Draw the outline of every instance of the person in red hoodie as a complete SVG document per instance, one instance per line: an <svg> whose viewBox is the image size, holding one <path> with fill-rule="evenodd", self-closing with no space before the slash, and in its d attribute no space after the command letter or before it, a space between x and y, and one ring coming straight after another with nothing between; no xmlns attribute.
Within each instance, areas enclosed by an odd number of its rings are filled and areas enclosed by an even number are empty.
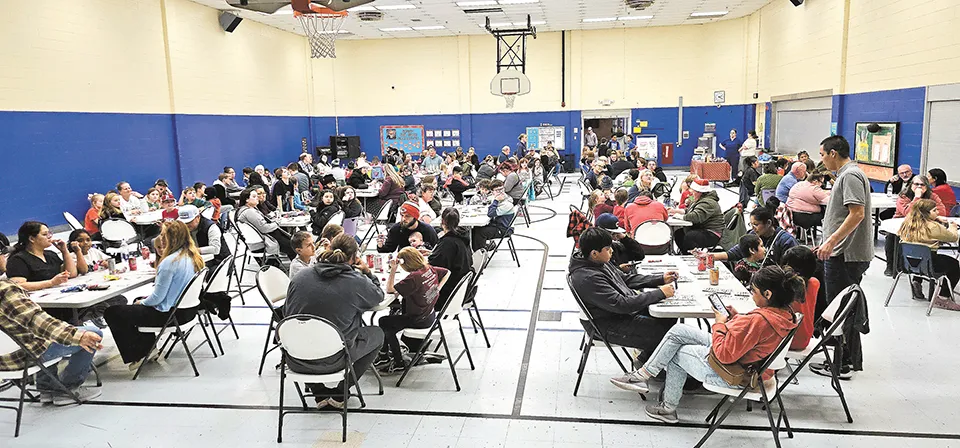
<svg viewBox="0 0 960 448"><path fill-rule="evenodd" d="M752 297L757 308L745 314L739 314L728 305L729 319L715 310L715 322L712 327L712 334L682 323L675 324L667 333L652 355L641 368L624 376L610 379L612 383L621 389L643 393L649 392L647 381L665 370L666 378L662 391L663 401L658 404L647 406L645 410L649 417L666 423L675 424L679 422L676 410L683 392L683 387L688 375L707 384L730 388L740 388L725 382L708 364L707 358L711 350L720 363L746 365L760 362L770 355L797 325L791 307L794 301L804 295L804 280L790 269L784 269L777 266L769 266L758 271L751 280ZM762 377L765 381L773 377L773 371L764 371Z"/></svg>
<svg viewBox="0 0 960 448"><path fill-rule="evenodd" d="M618 219L620 226L626 228L626 209L628 198L628 192L626 188L620 188L614 193L614 197L616 204L613 209L613 213Z"/></svg>
<svg viewBox="0 0 960 448"><path fill-rule="evenodd" d="M652 192L648 190L641 190L639 196L630 204L625 209L625 216L626 220L625 227L628 233L633 234L636 228L645 222L652 220L668 221L669 216L667 210L663 204L654 200Z"/></svg>

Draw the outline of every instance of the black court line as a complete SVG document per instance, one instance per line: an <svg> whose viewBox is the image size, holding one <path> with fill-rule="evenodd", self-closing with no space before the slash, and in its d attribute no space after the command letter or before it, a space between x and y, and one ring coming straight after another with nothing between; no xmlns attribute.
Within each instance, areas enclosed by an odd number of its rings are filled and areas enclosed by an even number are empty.
<svg viewBox="0 0 960 448"><path fill-rule="evenodd" d="M377 408L350 409L350 413L357 413L381 415L400 415L430 417L458 417L462 418L552 422L565 423L603 424L616 425L652 427L676 427L692 429L708 429L709 425L701 423L689 423L667 424L658 422L601 418L560 417L556 416L499 414L416 410L375 409ZM907 432L818 428L792 427L792 431L796 433L848 436L862 436L909 439L960 440L960 433ZM178 403L101 401L97 400L84 403L89 406L201 409L279 412L279 406L223 404L215 403ZM727 430L761 432L770 432L769 426L721 425L718 429ZM15 402L14 398L0 398L1 402ZM295 409L292 405L283 409Z"/></svg>
<svg viewBox="0 0 960 448"><path fill-rule="evenodd" d="M575 332L580 333L584 330L577 328L572 329L554 328L537 328L533 331L552 332ZM497 330L500 331L530 331L529 327L485 327L489 331ZM237 326L260 327L269 325L268 323L248 322L235 322L236 327ZM226 326L230 323L223 323L215 322L215 326ZM563 311L556 311L564 314L571 313L577 313L579 312ZM530 312L530 310L519 310L525 312Z"/></svg>
<svg viewBox="0 0 960 448"><path fill-rule="evenodd" d="M544 242L540 240L529 236L521 235L514 235L516 236L530 239L543 245L543 254L539 277L530 314L530 318L525 346L521 364L520 371L513 407L512 415L519 416L522 407L523 399L529 368L536 328L542 290L549 251L549 246Z"/></svg>

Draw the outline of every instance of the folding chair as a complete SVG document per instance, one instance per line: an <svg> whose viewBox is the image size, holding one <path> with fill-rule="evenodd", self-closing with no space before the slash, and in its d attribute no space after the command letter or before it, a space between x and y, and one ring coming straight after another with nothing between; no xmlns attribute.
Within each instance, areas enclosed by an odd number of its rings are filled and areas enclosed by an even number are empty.
<svg viewBox="0 0 960 448"><path fill-rule="evenodd" d="M846 322L865 298L862 289L857 285L851 285L839 293L827 307L821 317L821 322L831 324L823 334L823 337L811 347L799 352L785 351L785 358L801 361L779 389L778 394L782 392L796 377L799 373L817 354L822 353L826 358L827 363L831 365L831 385L839 397L849 424L854 421L848 407L841 385L839 375L842 362L845 339L843 329ZM833 346L835 351L834 356L830 356L827 349L828 346Z"/></svg>
<svg viewBox="0 0 960 448"><path fill-rule="evenodd" d="M200 375L192 355L192 350L186 345L186 340L198 323L205 335L207 343L213 352L215 357L218 356L204 324L198 316L185 322L179 322L176 316L176 312L181 309L196 309L201 307L200 298L204 288L203 282L208 270L204 268L193 277L179 297L175 305L170 309L167 321L160 327L137 327L138 331L142 333L155 333L156 337L151 350L148 353L155 349L160 339L167 331L172 329L163 345L159 348L159 352L163 353L168 343L175 337L171 346L164 358L168 358L179 340L185 350L196 377ZM147 362L143 361L138 368L132 380L137 379Z"/></svg>
<svg viewBox="0 0 960 448"><path fill-rule="evenodd" d="M589 356L591 349L597 341L602 342L606 347L624 373L629 373L624 364L614 350L614 346L607 341L596 325L592 316L583 303L572 283L572 277L569 273L566 277L568 286L580 310L580 317L581 324L587 321L589 330L585 330L581 343L581 359L577 370L578 375L573 394L576 397L578 392ZM627 362L630 363L631 356L625 347L618 346L623 351L627 358ZM640 394L642 400L646 399L644 394Z"/></svg>
<svg viewBox="0 0 960 448"><path fill-rule="evenodd" d="M370 225L367 229L359 244L362 248L368 240L368 236L371 240L379 234L380 234L379 226L381 225L385 226L389 225L389 217L390 211L393 201L388 199L383 205Z"/></svg>
<svg viewBox="0 0 960 448"><path fill-rule="evenodd" d="M255 286L249 286L244 289L241 284L242 275L245 268L245 262L247 258L247 246L240 240L236 234L229 232L223 232L224 240L233 259L228 275L229 277L226 292L228 293L237 292L240 297L242 305L245 305L245 298L243 294L248 291L255 288ZM236 289L232 288L235 280ZM232 228L236 229L235 224Z"/></svg>
<svg viewBox="0 0 960 448"><path fill-rule="evenodd" d="M68 212L63 212L64 217L67 222L71 227L74 230L84 229L84 226L80 222L75 216Z"/></svg>
<svg viewBox="0 0 960 448"><path fill-rule="evenodd" d="M486 261L486 251L482 248L473 253L471 271L473 275L472 281L468 285L467 296L464 305L472 324L475 334L478 333L478 327L482 332L487 348L491 347L485 327L480 316L480 312L476 302L476 298L478 291L478 281L484 270L484 266Z"/></svg>
<svg viewBox="0 0 960 448"><path fill-rule="evenodd" d="M214 270L203 292L202 297L210 294L223 293L229 295L230 291L230 284L233 280L231 273L236 257L230 256L223 260ZM216 331L212 319L211 313L205 312L204 314L211 328L214 328L214 336L221 353L224 354L223 347L219 337L219 332ZM237 339L239 340L239 336L234 323L232 316L228 316L228 321Z"/></svg>
<svg viewBox="0 0 960 448"><path fill-rule="evenodd" d="M111 219L105 221L100 224L101 236L105 244L104 248L105 252L114 254L119 253L128 253L133 252L139 248L135 247L131 248L131 243L138 243L139 237L135 229L129 222L119 219Z"/></svg>
<svg viewBox="0 0 960 448"><path fill-rule="evenodd" d="M265 265L270 260L274 260L278 265L282 265L282 260L278 252L273 254L267 252L266 237L250 224L243 222L237 222L238 235L239 239L246 245L245 259L242 265L246 271L247 259L252 258L261 266Z"/></svg>
<svg viewBox="0 0 960 448"><path fill-rule="evenodd" d="M517 207L517 214L522 213L527 227L529 227L531 223L528 206L527 205L530 191L533 187L534 182L532 180L524 190L523 196L521 198L518 202Z"/></svg>
<svg viewBox="0 0 960 448"><path fill-rule="evenodd" d="M578 182L578 185L580 189L580 193L582 198L581 204L578 208L583 209L588 202L593 190L586 182L582 177Z"/></svg>
<svg viewBox="0 0 960 448"><path fill-rule="evenodd" d="M341 225L342 227L345 215L344 211L339 211L331 216L329 220L327 221L327 225L332 224Z"/></svg>
<svg viewBox="0 0 960 448"><path fill-rule="evenodd" d="M781 355L790 344L803 318L802 314L796 313L796 320L797 326L781 341L776 350L763 360L756 371L752 373L753 378L758 384L759 392L749 388L741 388L717 386L707 383L702 383L705 389L724 396L704 421L711 424L707 432L695 446L695 448L701 447L713 433L718 428L740 401L745 400L759 402L766 412L776 447L781 448L779 436L780 422L783 422L789 438L794 436L788 420L777 385L777 379L775 375L767 382L762 381L761 374L769 369L775 371L787 366ZM779 407L778 419L774 421L771 409L774 398ZM730 398L734 398L721 417L717 417L724 404L728 402Z"/></svg>
<svg viewBox="0 0 960 448"><path fill-rule="evenodd" d="M202 217L212 220L215 212L216 211L214 207L213 206L209 206L202 209L200 213Z"/></svg>
<svg viewBox="0 0 960 448"><path fill-rule="evenodd" d="M652 220L643 223L634 230L634 237L638 243L642 246L645 254L650 255L664 255L669 254L673 246L673 233L671 228L665 222L657 220Z"/></svg>
<svg viewBox="0 0 960 448"><path fill-rule="evenodd" d="M465 353L472 371L476 369L472 359L459 316L463 312L467 291L467 287L470 283L473 276L472 272L465 275L457 285L432 326L427 329L405 329L402 333L404 337L429 341L434 332L439 331L441 344L444 348L449 366L458 392L461 390L455 366ZM456 320L462 340L464 349L454 360L450 353L442 323ZM423 343L407 369L403 373L395 385L399 387L413 366L417 365L422 358L429 344Z"/></svg>
<svg viewBox="0 0 960 448"><path fill-rule="evenodd" d="M901 277L906 274L911 282L917 278L923 281L928 281L935 285L932 297L927 297L930 301L926 314L930 316L935 300L939 296L944 282L953 301L954 297L954 286L946 275L935 272L933 266L933 253L930 247L920 244L900 242L899 251L902 257L903 271L899 271L885 301L885 308L889 303Z"/></svg>
<svg viewBox="0 0 960 448"><path fill-rule="evenodd" d="M776 189L763 189L762 188L760 197L762 200L763 204L766 204L769 198L774 197L776 193Z"/></svg>
<svg viewBox="0 0 960 448"><path fill-rule="evenodd" d="M19 436L24 403L28 397L30 401L38 401L39 397L33 395L27 389L30 377L40 372L47 374L53 378L57 386L67 392L68 388L60 382L56 366L63 358L61 357L42 362L25 347L22 342L15 338L0 327L0 355L11 355L18 352L24 353L27 362L26 367L20 370L0 371L0 380L8 381L20 389L16 407L12 406L0 405L0 408L13 410L16 412L15 437ZM70 392L77 404L82 404L78 395Z"/></svg>
<svg viewBox="0 0 960 448"><path fill-rule="evenodd" d="M512 259L516 262L518 267L520 267L519 257L518 257L512 238L514 224L517 218L516 212L511 219L507 231L500 238L494 249L487 258L483 267L485 269L506 239Z"/></svg>
<svg viewBox="0 0 960 448"><path fill-rule="evenodd" d="M277 442L282 443L283 418L288 414L301 413L328 413L323 411L309 409L305 397L314 396L312 393L304 394L299 384L318 383L343 383L343 408L334 411L342 416L342 442L346 442L347 435L348 401L350 396L357 396L361 402L361 407L366 407L356 374L353 369L353 361L340 330L328 320L317 316L298 314L284 319L277 324L277 333L282 353L280 369L279 421ZM341 355L342 364L337 371L325 374L312 374L294 372L289 368L288 359L306 363ZM293 382L301 402L302 410L284 409L285 382L288 378ZM351 380L357 391L356 395L350 394Z"/></svg>
<svg viewBox="0 0 960 448"><path fill-rule="evenodd" d="M271 339L272 333L277 330L277 325L283 318L281 311L277 309L284 304L286 297L290 281L286 273L278 268L271 266L265 266L260 269L256 276L256 286L271 312L271 317L261 358L258 375L262 375L263 368L265 363L266 356L271 352L279 347L276 339ZM273 340L273 347L270 346Z"/></svg>

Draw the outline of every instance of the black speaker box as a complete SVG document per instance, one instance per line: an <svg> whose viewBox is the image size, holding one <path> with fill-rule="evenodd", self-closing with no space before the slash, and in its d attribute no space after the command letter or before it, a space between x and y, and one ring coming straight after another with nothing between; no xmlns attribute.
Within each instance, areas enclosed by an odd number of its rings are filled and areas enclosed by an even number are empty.
<svg viewBox="0 0 960 448"><path fill-rule="evenodd" d="M797 7L801 6L804 2L804 0L790 0L792 4L796 7Z"/></svg>
<svg viewBox="0 0 960 448"><path fill-rule="evenodd" d="M222 29L227 32L232 33L237 27L243 19L235 14L227 11L222 11L219 17L219 22Z"/></svg>

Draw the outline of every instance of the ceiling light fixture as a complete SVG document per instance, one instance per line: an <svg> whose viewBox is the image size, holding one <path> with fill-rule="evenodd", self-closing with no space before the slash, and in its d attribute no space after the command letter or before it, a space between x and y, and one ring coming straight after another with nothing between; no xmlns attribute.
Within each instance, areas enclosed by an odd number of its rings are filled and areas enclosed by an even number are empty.
<svg viewBox="0 0 960 448"><path fill-rule="evenodd" d="M499 4L501 5L505 5L524 4L539 3L541 1L539 0L499 0Z"/></svg>
<svg viewBox="0 0 960 448"><path fill-rule="evenodd" d="M441 25L436 25L432 26L423 26L413 27L413 30L421 31L434 30L441 30L445 29L445 27Z"/></svg>
<svg viewBox="0 0 960 448"><path fill-rule="evenodd" d="M395 32L408 31L412 31L413 29L409 27L393 27L391 28L380 28L379 30L383 32Z"/></svg>
<svg viewBox="0 0 960 448"><path fill-rule="evenodd" d="M353 7L348 9L349 12L373 11L377 10L373 6L367 5L361 5L363 6L359 6ZM292 14L292 10L291 8L291 12Z"/></svg>
<svg viewBox="0 0 960 448"><path fill-rule="evenodd" d="M582 22L585 23L608 22L616 21L617 17L608 17L606 18L593 18L583 19Z"/></svg>
<svg viewBox="0 0 960 448"><path fill-rule="evenodd" d="M645 16L621 16L616 19L620 21L622 21L644 20L651 19L655 16L649 15Z"/></svg>
<svg viewBox="0 0 960 448"><path fill-rule="evenodd" d="M398 5L387 5L375 6L376 9L382 11L399 10L416 9L416 6L411 4L400 4Z"/></svg>
<svg viewBox="0 0 960 448"><path fill-rule="evenodd" d="M692 18L719 17L721 17L726 15L730 12L726 11L717 11L713 12L701 12L693 13L689 16Z"/></svg>
<svg viewBox="0 0 960 448"><path fill-rule="evenodd" d="M484 0L480 1L465 1L455 3L459 7L467 7L490 6L498 4L496 0Z"/></svg>

